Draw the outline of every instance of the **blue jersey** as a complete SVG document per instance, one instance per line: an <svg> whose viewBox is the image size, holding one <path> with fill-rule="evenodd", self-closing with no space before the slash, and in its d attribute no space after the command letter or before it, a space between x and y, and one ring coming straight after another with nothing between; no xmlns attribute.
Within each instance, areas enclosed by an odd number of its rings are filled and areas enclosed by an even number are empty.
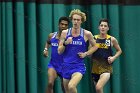
<svg viewBox="0 0 140 93"><path fill-rule="evenodd" d="M61 71L63 60L63 56L59 54L58 53L58 49L57 51L58 47L58 42L60 41L56 38L57 34L57 32L55 32L50 41L51 41L51 55L50 64L49 62L48 67L53 67L59 75L60 73L61 75Z"/></svg>
<svg viewBox="0 0 140 93"><path fill-rule="evenodd" d="M81 28L80 33L80 35L76 37L73 37L72 39L72 43L71 43L67 45L66 46L64 54L64 63L80 63L84 61L84 58L80 58L78 54L80 52L85 52L87 48L87 44L84 39L84 29ZM68 37L72 37L71 32L72 29L70 28L68 31L66 38L67 40Z"/></svg>
<svg viewBox="0 0 140 93"><path fill-rule="evenodd" d="M84 62L84 58L80 58L78 54L80 52L85 52L87 48L87 45L84 39L84 29L81 28L80 33L80 35L76 37L73 37L72 39L72 43L69 44L65 46L65 50L63 56L64 61L63 66L63 78L67 79L71 79L72 74L76 72L78 72L82 74L84 74L86 70L86 68ZM68 32L66 38L67 39L68 37L72 37L71 31L72 31L71 27L69 30L68 28Z"/></svg>

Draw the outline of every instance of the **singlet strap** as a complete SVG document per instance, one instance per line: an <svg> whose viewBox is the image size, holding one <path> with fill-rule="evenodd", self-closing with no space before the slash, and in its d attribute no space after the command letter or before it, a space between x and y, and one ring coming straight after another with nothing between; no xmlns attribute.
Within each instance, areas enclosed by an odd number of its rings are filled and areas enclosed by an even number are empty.
<svg viewBox="0 0 140 93"><path fill-rule="evenodd" d="M80 36L84 37L84 29L82 28L80 28ZM71 35L72 28L69 28L68 31L67 36Z"/></svg>
<svg viewBox="0 0 140 93"><path fill-rule="evenodd" d="M71 32L72 28L69 28L68 31L67 36L71 35Z"/></svg>
<svg viewBox="0 0 140 93"><path fill-rule="evenodd" d="M51 37L54 38L55 38L57 34L57 32L54 32L53 36Z"/></svg>
<svg viewBox="0 0 140 93"><path fill-rule="evenodd" d="M98 39L99 37L99 35L94 35L93 37L94 39Z"/></svg>
<svg viewBox="0 0 140 93"><path fill-rule="evenodd" d="M84 37L84 29L82 27L80 30L80 36Z"/></svg>
<svg viewBox="0 0 140 93"><path fill-rule="evenodd" d="M105 39L110 39L111 37L111 36L107 34L107 38Z"/></svg>

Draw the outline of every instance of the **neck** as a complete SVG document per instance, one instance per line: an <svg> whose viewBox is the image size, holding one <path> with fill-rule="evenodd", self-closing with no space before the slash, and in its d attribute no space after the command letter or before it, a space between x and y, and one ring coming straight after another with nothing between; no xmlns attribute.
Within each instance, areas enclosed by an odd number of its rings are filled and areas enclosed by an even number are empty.
<svg viewBox="0 0 140 93"><path fill-rule="evenodd" d="M106 38L107 36L107 34L105 34L101 33L100 36L100 38Z"/></svg>
<svg viewBox="0 0 140 93"><path fill-rule="evenodd" d="M77 29L73 28L72 29L72 36L76 37L80 35L80 28L75 28Z"/></svg>
<svg viewBox="0 0 140 93"><path fill-rule="evenodd" d="M80 32L80 28L72 28L73 33L79 33Z"/></svg>
<svg viewBox="0 0 140 93"><path fill-rule="evenodd" d="M61 32L60 30L57 35L57 38L60 38Z"/></svg>

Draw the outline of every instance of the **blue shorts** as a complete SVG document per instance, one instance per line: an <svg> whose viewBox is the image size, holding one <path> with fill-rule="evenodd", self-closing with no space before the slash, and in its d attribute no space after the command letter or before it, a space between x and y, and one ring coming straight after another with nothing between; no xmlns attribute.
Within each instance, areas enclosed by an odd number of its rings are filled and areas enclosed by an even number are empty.
<svg viewBox="0 0 140 93"><path fill-rule="evenodd" d="M52 68L58 73L56 74L62 78L62 66L60 66L58 67L50 63L48 64L48 68Z"/></svg>
<svg viewBox="0 0 140 93"><path fill-rule="evenodd" d="M76 72L80 72L81 74L85 74L86 70L85 64L63 64L62 70L63 70L62 74L63 72L63 78L67 79L71 79L72 74Z"/></svg>

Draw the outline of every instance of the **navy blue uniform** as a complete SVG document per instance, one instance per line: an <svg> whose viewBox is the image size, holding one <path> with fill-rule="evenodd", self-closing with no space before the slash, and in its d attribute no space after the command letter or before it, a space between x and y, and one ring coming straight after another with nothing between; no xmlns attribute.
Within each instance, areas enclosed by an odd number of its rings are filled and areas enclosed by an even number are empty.
<svg viewBox="0 0 140 93"><path fill-rule="evenodd" d="M96 41L96 45L99 47L98 50L93 53L92 58L93 63L92 70L92 75L95 81L98 81L100 74L105 73L105 72L112 73L113 69L112 71L112 64L109 64L108 61L108 57L111 56L112 56L111 40L111 36L110 35L106 35L108 36L104 39L101 39L99 35L95 35L94 38Z"/></svg>

